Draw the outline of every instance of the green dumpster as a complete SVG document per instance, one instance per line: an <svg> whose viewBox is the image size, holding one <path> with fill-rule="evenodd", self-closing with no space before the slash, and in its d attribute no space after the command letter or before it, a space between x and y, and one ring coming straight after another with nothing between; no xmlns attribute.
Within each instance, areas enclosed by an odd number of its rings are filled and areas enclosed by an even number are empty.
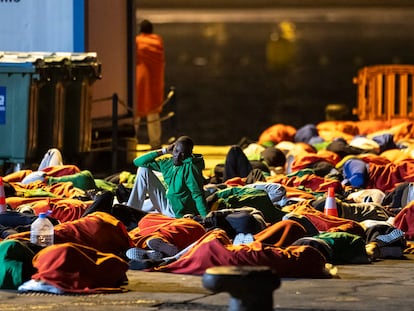
<svg viewBox="0 0 414 311"><path fill-rule="evenodd" d="M65 107L64 142L63 152L70 161L76 161L87 152L91 150L92 134L92 122L91 115L93 94L92 93L92 86L96 80L101 79L101 64L97 59L95 53L75 53L70 56L70 77L66 87Z"/></svg>
<svg viewBox="0 0 414 311"><path fill-rule="evenodd" d="M64 144L65 96L66 90L66 85L70 78L70 62L66 57L58 56L52 53L43 55L38 61L36 68L39 74L38 79L33 81L34 87L37 91L36 95L38 104L38 120L37 135L38 143L34 161L40 161L43 155L51 148L56 148L62 151Z"/></svg>
<svg viewBox="0 0 414 311"><path fill-rule="evenodd" d="M96 53L91 52L89 53L54 53L43 58L43 62L39 62L38 69L40 76L37 82L39 91L38 96L39 106L38 149L40 158L49 148L55 147L61 150L66 161L72 162L76 162L82 153L89 151L91 146L91 137L92 133L91 122L92 85L96 80L101 78L101 65L96 56Z"/></svg>
<svg viewBox="0 0 414 311"><path fill-rule="evenodd" d="M94 82L101 77L101 65L98 61L95 53L46 53L32 52L22 53L0 52L0 133L3 139L0 145L0 164L6 163L33 165L37 165L49 148L57 148L63 151L64 160L70 161L74 160L82 153L90 150L92 130L91 125L91 107L92 95L91 87Z"/></svg>
<svg viewBox="0 0 414 311"><path fill-rule="evenodd" d="M20 165L26 162L26 158L31 156L36 149L37 139L35 130L37 126L37 107L36 96L32 95L37 91L33 89L32 81L38 77L36 69L36 58L22 57L15 55L11 56L0 52L0 135L1 139L0 148L0 164L10 163L16 165Z"/></svg>

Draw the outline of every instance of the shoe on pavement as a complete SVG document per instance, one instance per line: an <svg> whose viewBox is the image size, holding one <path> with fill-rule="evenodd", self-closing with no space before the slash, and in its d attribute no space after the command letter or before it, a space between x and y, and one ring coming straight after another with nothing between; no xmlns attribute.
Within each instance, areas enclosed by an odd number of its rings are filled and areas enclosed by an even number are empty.
<svg viewBox="0 0 414 311"><path fill-rule="evenodd" d="M138 261L147 259L156 260L160 260L164 257L162 253L154 250L147 250L135 247L127 250L126 253L127 258L131 260L138 260Z"/></svg>
<svg viewBox="0 0 414 311"><path fill-rule="evenodd" d="M179 250L176 246L163 240L160 238L151 238L146 241L147 246L151 249L155 251L161 252L167 256L173 256L177 254Z"/></svg>
<svg viewBox="0 0 414 311"><path fill-rule="evenodd" d="M403 238L404 238L404 232L401 230L397 228L393 230L390 233L376 236L376 241L385 245L390 245L395 242Z"/></svg>

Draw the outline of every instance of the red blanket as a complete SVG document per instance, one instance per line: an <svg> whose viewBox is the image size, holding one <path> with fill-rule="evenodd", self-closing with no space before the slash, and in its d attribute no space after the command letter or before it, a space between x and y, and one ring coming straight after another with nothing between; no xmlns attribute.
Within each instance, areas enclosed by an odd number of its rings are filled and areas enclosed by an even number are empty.
<svg viewBox="0 0 414 311"><path fill-rule="evenodd" d="M33 258L33 264L37 271L32 277L32 279L46 282L66 292L82 293L113 292L124 291L121 287L127 280L126 272L129 264L119 257L113 254L100 252L95 249L82 245L70 243L51 245L43 249Z"/></svg>
<svg viewBox="0 0 414 311"><path fill-rule="evenodd" d="M96 212L76 220L63 223L55 226L55 244L58 244L70 242L90 247L92 247L101 252L117 254L124 252L129 248L134 246L134 245L128 234L124 225L111 215L103 212ZM11 239L30 240L30 232L24 232L8 236L7 239Z"/></svg>
<svg viewBox="0 0 414 311"><path fill-rule="evenodd" d="M405 232L405 236L407 240L414 240L414 201L412 201L399 212L396 216L394 220L394 225L398 228Z"/></svg>
<svg viewBox="0 0 414 311"><path fill-rule="evenodd" d="M280 277L297 277L324 278L331 277L326 273L325 266L325 257L315 248L308 246L290 246L284 249L270 245L266 245L257 241L247 245L241 245L233 246L223 230L214 230L209 232L185 255L178 260L170 264L156 268L157 271L161 271L184 274L202 275L209 267L225 265L241 265L254 266L259 265L268 266L276 270Z"/></svg>
<svg viewBox="0 0 414 311"><path fill-rule="evenodd" d="M307 217L319 231L324 232L346 232L357 235L362 237L365 236L364 228L357 222L352 220L327 215L317 210L311 206L309 201L303 201L296 204L291 205L283 209L298 215L303 215Z"/></svg>
<svg viewBox="0 0 414 311"><path fill-rule="evenodd" d="M151 237L159 237L168 242L175 245L180 251L200 238L205 234L205 228L200 224L192 219L182 218L177 219L168 217L160 214L148 214L140 220L137 228L129 231L129 235L136 246L142 248L146 248L146 240Z"/></svg>

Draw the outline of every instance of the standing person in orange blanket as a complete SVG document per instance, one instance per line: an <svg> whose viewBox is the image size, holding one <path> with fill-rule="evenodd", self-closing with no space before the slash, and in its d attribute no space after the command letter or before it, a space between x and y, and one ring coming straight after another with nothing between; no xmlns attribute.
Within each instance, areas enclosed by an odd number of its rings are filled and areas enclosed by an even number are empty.
<svg viewBox="0 0 414 311"><path fill-rule="evenodd" d="M139 125L141 118L145 117L147 121L147 126L150 148L154 150L161 148L161 139L162 133L160 117L160 112L162 111L164 94L164 69L165 65L163 41L160 35L153 33L153 24L147 20L143 20L140 25L140 32L136 37L136 95L137 99L135 107L135 127L136 135L138 136Z"/></svg>

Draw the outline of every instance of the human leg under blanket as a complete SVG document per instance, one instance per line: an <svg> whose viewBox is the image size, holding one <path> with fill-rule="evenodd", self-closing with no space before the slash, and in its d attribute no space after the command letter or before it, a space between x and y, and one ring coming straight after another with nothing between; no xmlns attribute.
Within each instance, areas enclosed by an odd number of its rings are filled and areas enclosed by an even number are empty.
<svg viewBox="0 0 414 311"><path fill-rule="evenodd" d="M194 220L189 218L173 218L160 214L148 214L142 218L138 224L138 227L130 231L129 234L134 243L138 249L150 249L163 253L161 255L170 257L175 255L196 241L205 234L205 228L200 224Z"/></svg>
<svg viewBox="0 0 414 311"><path fill-rule="evenodd" d="M241 265L254 266L268 266L276 270L281 277L297 277L320 278L326 278L331 277L325 268L326 260L322 253L315 248L310 246L289 246L285 248L276 247L272 245L265 245L258 241L245 245L232 245L231 241L223 230L218 229L210 231L203 236L193 248L176 261L163 266L155 267L154 270L175 273L185 274L202 275L207 268L218 266L233 265L237 266Z"/></svg>
<svg viewBox="0 0 414 311"><path fill-rule="evenodd" d="M255 240L263 243L264 244L269 244L273 245L277 247L285 247L290 245L297 240L302 237L307 236L307 231L302 225L295 221L291 220L282 220L266 228L260 232L254 235Z"/></svg>
<svg viewBox="0 0 414 311"><path fill-rule="evenodd" d="M235 177L247 177L250 172L251 172L252 168L250 162L246 156L241 148L237 146L232 146L228 152L226 156L225 165L223 175L224 182L225 180Z"/></svg>

